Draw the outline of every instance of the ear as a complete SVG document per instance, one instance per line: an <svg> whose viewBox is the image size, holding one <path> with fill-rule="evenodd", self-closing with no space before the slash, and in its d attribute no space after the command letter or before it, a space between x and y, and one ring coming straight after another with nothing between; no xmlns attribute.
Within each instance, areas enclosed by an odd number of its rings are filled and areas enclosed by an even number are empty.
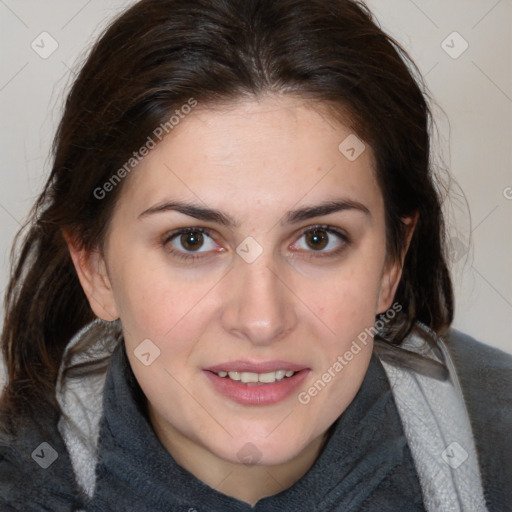
<svg viewBox="0 0 512 512"><path fill-rule="evenodd" d="M404 250L400 256L399 261L387 261L386 265L382 274L377 305L377 314L383 313L391 307L397 288L401 278L403 265L418 219L418 212L416 211L413 216L405 217L401 219L406 229L406 242Z"/></svg>
<svg viewBox="0 0 512 512"><path fill-rule="evenodd" d="M90 305L94 313L100 318L106 321L113 321L119 318L115 303L110 279L107 273L107 269L105 261L99 250L95 250L91 252L79 247L73 238L69 233L62 231L63 235L65 239L76 271L82 287L88 299Z"/></svg>

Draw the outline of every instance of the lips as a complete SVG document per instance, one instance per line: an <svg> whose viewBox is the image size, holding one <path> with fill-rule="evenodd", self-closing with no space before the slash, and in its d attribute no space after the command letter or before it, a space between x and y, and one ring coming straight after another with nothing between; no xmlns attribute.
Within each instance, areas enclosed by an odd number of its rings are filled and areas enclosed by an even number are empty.
<svg viewBox="0 0 512 512"><path fill-rule="evenodd" d="M274 404L285 400L298 390L310 372L310 369L301 364L278 360L257 363L246 361L231 361L208 367L202 371L215 390L225 397L238 403L244 405L261 406ZM291 376L280 375L281 379L269 378L272 372L289 372ZM255 376L259 376L259 382L254 381ZM261 376L269 382L262 383ZM226 372L231 375L225 376Z"/></svg>

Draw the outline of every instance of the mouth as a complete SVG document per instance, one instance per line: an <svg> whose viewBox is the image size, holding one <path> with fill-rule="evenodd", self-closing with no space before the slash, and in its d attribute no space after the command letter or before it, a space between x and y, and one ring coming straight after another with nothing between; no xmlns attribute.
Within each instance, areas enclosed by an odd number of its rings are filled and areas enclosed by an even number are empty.
<svg viewBox="0 0 512 512"><path fill-rule="evenodd" d="M256 364L240 361L218 365L202 370L215 390L224 396L238 403L246 405L270 405L281 401L290 396L304 380L311 370L301 365L280 361Z"/></svg>

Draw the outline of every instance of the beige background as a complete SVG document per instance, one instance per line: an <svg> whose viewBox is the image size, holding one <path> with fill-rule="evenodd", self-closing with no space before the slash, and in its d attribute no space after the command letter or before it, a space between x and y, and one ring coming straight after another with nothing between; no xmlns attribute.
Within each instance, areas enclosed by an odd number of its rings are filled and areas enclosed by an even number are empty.
<svg viewBox="0 0 512 512"><path fill-rule="evenodd" d="M512 317L512 96L512 2L503 0L368 0L368 4L383 27L407 49L418 65L438 106L435 110L439 131L436 149L455 180L451 187L451 202L446 210L450 227L457 305L454 326L482 341L512 353L511 321ZM1 152L0 185L0 293L7 285L9 251L13 238L39 191L50 167L49 148L60 115L64 92L73 78L73 69L110 18L132 2L120 0L0 0L0 49L2 66L0 72ZM53 45L59 45L49 57L43 59L37 52L51 51Z"/></svg>

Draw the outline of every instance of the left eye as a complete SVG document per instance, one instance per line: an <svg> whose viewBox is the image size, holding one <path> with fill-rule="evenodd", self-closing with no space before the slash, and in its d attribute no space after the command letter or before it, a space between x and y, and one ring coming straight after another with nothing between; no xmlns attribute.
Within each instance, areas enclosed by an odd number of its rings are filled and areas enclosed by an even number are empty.
<svg viewBox="0 0 512 512"><path fill-rule="evenodd" d="M328 226L317 226L304 231L295 246L302 250L317 252L335 252L348 242L347 236L335 229ZM300 241L304 239L305 243L301 245Z"/></svg>

